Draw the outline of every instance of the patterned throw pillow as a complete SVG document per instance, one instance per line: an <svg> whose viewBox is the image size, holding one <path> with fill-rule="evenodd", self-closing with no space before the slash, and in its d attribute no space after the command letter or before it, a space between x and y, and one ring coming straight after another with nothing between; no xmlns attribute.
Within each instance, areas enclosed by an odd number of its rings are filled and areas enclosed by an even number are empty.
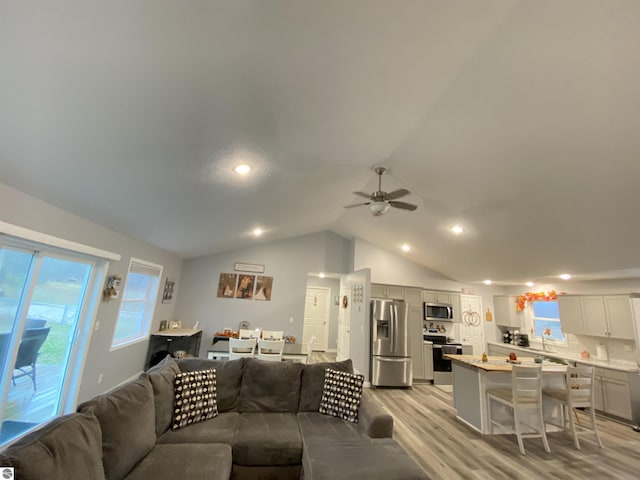
<svg viewBox="0 0 640 480"><path fill-rule="evenodd" d="M358 423L358 412L361 400L363 389L364 376L360 375L326 368L325 371L325 378L323 392L319 412L325 414L337 417L354 423Z"/></svg>
<svg viewBox="0 0 640 480"><path fill-rule="evenodd" d="M175 375L174 384L174 408L172 426L173 431L188 425L210 419L218 415L216 396L216 369L209 369L207 370L179 373Z"/></svg>

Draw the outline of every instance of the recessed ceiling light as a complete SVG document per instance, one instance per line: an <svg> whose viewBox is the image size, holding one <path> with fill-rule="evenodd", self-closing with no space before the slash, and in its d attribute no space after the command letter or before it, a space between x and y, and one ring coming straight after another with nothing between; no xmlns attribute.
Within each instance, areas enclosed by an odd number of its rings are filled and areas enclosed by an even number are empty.
<svg viewBox="0 0 640 480"><path fill-rule="evenodd" d="M560 275L560 278L564 280L568 280L572 278L572 275L567 273Z"/></svg>
<svg viewBox="0 0 640 480"><path fill-rule="evenodd" d="M412 249L411 248L410 245L406 244L403 244L405 245L401 245L403 246L401 247L403 251L408 252Z"/></svg>
<svg viewBox="0 0 640 480"><path fill-rule="evenodd" d="M451 230L454 234L458 235L464 232L464 228L463 227L459 225L456 225L452 227Z"/></svg>
<svg viewBox="0 0 640 480"><path fill-rule="evenodd" d="M493 283L492 280L488 279L486 280L485 280L482 282L486 285L491 285Z"/></svg>
<svg viewBox="0 0 640 480"><path fill-rule="evenodd" d="M535 285L535 283L530 281L528 282L526 282L526 286L531 287Z"/></svg>
<svg viewBox="0 0 640 480"><path fill-rule="evenodd" d="M253 230L253 234L257 237L261 236L264 232L261 228L256 228Z"/></svg>
<svg viewBox="0 0 640 480"><path fill-rule="evenodd" d="M234 172L239 174L242 175L248 174L252 169L250 165L246 164L237 164L233 169Z"/></svg>
<svg viewBox="0 0 640 480"><path fill-rule="evenodd" d="M323 273L319 273L319 278L325 278L325 274Z"/></svg>

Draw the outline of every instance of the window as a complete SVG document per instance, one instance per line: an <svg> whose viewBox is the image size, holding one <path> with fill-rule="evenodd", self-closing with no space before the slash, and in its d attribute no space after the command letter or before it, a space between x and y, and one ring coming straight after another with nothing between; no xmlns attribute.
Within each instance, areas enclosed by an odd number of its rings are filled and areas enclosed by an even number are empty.
<svg viewBox="0 0 640 480"><path fill-rule="evenodd" d="M544 332L548 330L550 334L544 336L545 340L551 340L563 342L565 341L565 336L561 329L559 314L558 301L532 301L533 311L533 323L534 337L542 339Z"/></svg>
<svg viewBox="0 0 640 480"><path fill-rule="evenodd" d="M143 340L148 336L158 293L163 267L155 264L132 258L130 262L128 273L122 295L121 303L112 344L112 348L120 347Z"/></svg>

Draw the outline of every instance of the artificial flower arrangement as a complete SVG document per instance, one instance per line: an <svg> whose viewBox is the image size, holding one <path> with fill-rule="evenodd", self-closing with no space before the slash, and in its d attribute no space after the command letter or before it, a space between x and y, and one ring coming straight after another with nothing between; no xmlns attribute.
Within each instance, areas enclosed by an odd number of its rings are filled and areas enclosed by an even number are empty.
<svg viewBox="0 0 640 480"><path fill-rule="evenodd" d="M537 301L548 301L557 300L557 292L554 290L547 292L527 292L522 295L518 295L516 302L516 310L519 312L525 310L526 302Z"/></svg>

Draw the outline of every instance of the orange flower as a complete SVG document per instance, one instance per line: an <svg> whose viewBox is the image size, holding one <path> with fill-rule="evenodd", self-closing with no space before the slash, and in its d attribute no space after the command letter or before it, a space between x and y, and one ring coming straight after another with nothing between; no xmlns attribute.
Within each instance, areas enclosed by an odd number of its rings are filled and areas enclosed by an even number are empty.
<svg viewBox="0 0 640 480"><path fill-rule="evenodd" d="M544 331L543 334L549 336L551 335L551 330L548 326Z"/></svg>

